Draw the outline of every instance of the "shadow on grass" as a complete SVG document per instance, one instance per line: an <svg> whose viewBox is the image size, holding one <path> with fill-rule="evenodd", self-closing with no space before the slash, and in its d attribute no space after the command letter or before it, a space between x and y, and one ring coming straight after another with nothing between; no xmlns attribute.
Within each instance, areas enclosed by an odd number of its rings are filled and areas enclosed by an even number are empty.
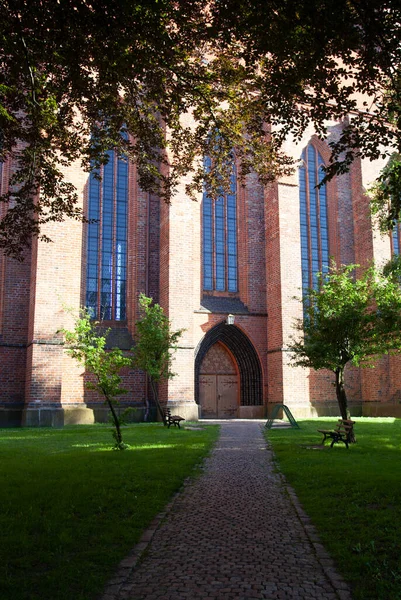
<svg viewBox="0 0 401 600"><path fill-rule="evenodd" d="M128 426L125 430L126 441L133 447L123 452L110 450L112 442L109 428L93 426L52 431L45 430L27 431L26 438L20 430L0 430L0 456L2 468L0 478L0 526L2 533L2 543L0 547L0 597L9 600L89 600L98 596L119 562L137 542L143 530L161 510L207 453L216 439L218 428L213 426L201 431L170 430L156 425L143 426Z"/></svg>

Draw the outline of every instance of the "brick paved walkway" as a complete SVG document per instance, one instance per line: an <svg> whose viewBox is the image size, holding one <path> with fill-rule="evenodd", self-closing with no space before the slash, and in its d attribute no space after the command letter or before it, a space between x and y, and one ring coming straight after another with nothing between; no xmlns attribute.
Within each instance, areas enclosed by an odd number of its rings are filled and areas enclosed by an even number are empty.
<svg viewBox="0 0 401 600"><path fill-rule="evenodd" d="M205 463L203 475L177 496L162 526L157 529L139 563L132 569L139 552L146 545L146 536L134 554L121 564L120 571L105 592L102 600L236 600L271 599L335 599L350 600L351 596L346 585L336 573L332 562L326 553L292 491L285 484L282 477L274 471L271 451L266 447L259 422L230 421L221 425L221 435L215 450Z"/></svg>

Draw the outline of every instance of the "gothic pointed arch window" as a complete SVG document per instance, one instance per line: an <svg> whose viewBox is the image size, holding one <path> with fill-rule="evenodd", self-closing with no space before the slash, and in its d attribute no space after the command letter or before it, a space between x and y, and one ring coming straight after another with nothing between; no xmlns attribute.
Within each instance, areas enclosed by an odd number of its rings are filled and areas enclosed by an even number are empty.
<svg viewBox="0 0 401 600"><path fill-rule="evenodd" d="M204 190L202 205L202 249L203 291L232 292L238 292L237 241L237 195L236 191L237 185L235 163L234 158L232 162L231 187L229 193L220 195L214 202ZM205 157L204 162L206 171L212 167L211 157Z"/></svg>
<svg viewBox="0 0 401 600"><path fill-rule="evenodd" d="M126 320L127 238L128 210L128 185L129 165L127 159L117 155L116 151L108 151L108 162L99 169L92 172L89 180L88 203L88 217L91 222L88 225L87 249L86 284L86 306L94 319L102 320L121 321Z"/></svg>
<svg viewBox="0 0 401 600"><path fill-rule="evenodd" d="M308 288L317 288L317 272L327 272L329 265L329 239L327 193L326 184L319 186L324 176L323 168L325 164L321 154L312 142L302 151L302 163L299 170L300 196L301 251L302 271L302 288L305 293Z"/></svg>

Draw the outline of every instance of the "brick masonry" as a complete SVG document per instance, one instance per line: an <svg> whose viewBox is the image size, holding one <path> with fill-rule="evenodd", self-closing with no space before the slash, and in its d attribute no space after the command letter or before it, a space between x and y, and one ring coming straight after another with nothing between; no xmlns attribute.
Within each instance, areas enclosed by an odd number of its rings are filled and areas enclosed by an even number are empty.
<svg viewBox="0 0 401 600"><path fill-rule="evenodd" d="M239 286L237 293L203 292L201 255L202 197L193 203L185 196L185 180L169 206L139 189L134 166L130 165L129 185L127 319L124 323L109 323L113 330L113 338L127 350L135 337L135 321L138 317L138 294L143 291L162 304L174 327L185 329L174 359L175 378L161 385L159 391L162 401L187 418L197 418L195 360L206 334L233 312L235 324L251 342L260 365L263 405L256 416L265 416L269 405L285 402L297 416L337 414L335 395L330 374L291 367L287 350L293 331L294 320L302 316L301 304L295 298L301 294L301 264L298 172L263 188L254 175L249 175L244 185L237 188ZM86 374L65 354L59 329L72 326L72 318L66 307L76 310L85 302L85 278L86 227L78 221L48 224L45 232L54 241L49 244L35 240L22 263L0 256L0 425L31 424L48 424L105 418L102 400L85 387ZM330 252L338 262L367 264L373 260L382 265L391 255L390 237L379 234L370 214L366 189L383 165L355 161L350 172L328 185ZM355 414L401 415L401 365L398 357L383 357L373 370L348 369L347 376L349 396ZM133 370L124 372L124 384L130 392L121 400L137 409L135 418L142 418L152 399L145 375ZM298 143L288 141L284 150L298 160L309 141L313 141L325 159L330 151L310 130ZM88 176L74 163L65 174L77 186L83 209L87 210ZM12 165L4 164L2 171L2 187L4 191ZM334 138L338 135L341 125L333 124L329 133Z"/></svg>

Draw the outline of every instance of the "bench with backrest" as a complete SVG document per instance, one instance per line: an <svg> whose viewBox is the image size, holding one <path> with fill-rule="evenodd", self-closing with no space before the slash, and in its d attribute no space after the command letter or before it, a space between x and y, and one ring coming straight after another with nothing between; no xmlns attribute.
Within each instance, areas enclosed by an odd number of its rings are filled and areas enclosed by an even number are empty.
<svg viewBox="0 0 401 600"><path fill-rule="evenodd" d="M343 442L346 446L347 450L350 442L353 438L353 427L356 421L349 420L339 419L335 429L331 430L318 430L318 432L323 434L322 446L327 438L332 439L330 447L333 447L334 443Z"/></svg>
<svg viewBox="0 0 401 600"><path fill-rule="evenodd" d="M168 427L169 429L171 425L178 426L179 429L180 427L180 422L186 419L178 415L173 415L172 416L171 411L168 407L164 409Z"/></svg>

